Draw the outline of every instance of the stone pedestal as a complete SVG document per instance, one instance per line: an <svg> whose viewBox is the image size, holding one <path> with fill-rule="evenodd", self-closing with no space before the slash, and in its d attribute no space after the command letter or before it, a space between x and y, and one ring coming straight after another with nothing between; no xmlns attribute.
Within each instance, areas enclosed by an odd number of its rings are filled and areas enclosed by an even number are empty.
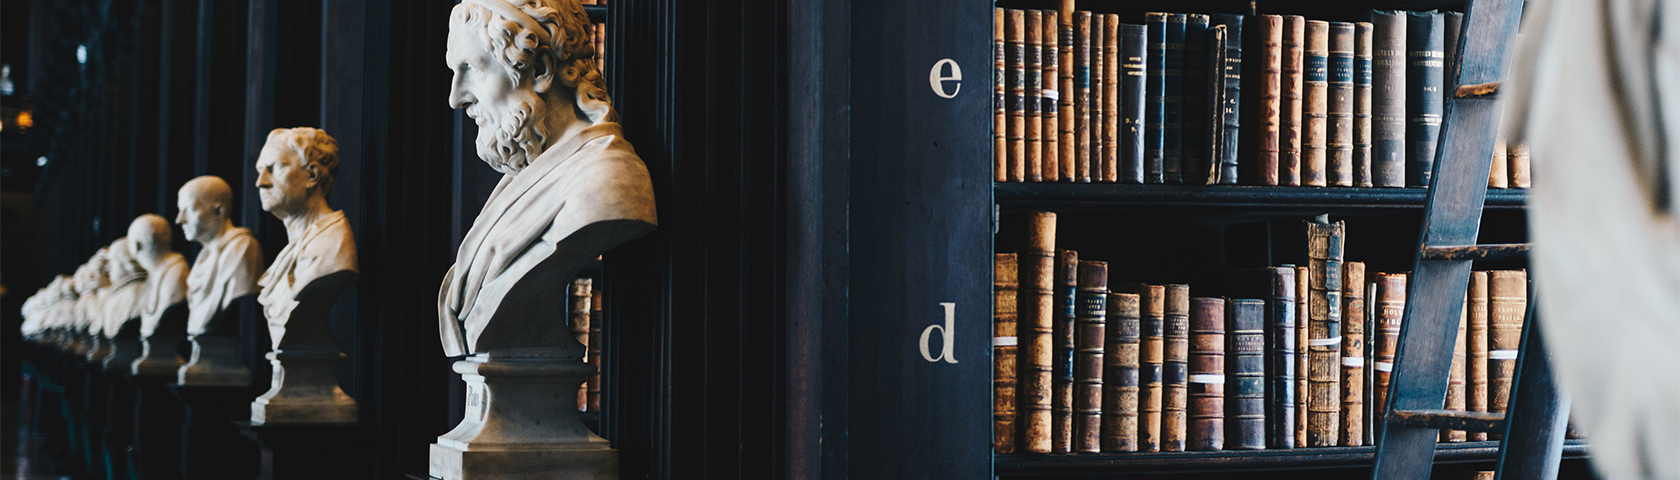
<svg viewBox="0 0 1680 480"><path fill-rule="evenodd" d="M260 425L235 423L241 434L261 448L258 480L285 479L359 480L375 478L373 472L375 427L365 424L296 424L274 423ZM234 478L231 474L215 478Z"/></svg>
<svg viewBox="0 0 1680 480"><path fill-rule="evenodd" d="M176 378L176 373L185 362L179 355L178 345L182 338L176 335L154 334L141 340L142 348L142 355L131 364L131 372L137 376L149 377L166 376L172 380Z"/></svg>
<svg viewBox="0 0 1680 480"><path fill-rule="evenodd" d="M267 353L273 369L271 389L251 403L251 425L263 425L271 423L354 423L360 418L356 401L343 392L336 379L336 368L345 355L335 350L278 350Z"/></svg>
<svg viewBox="0 0 1680 480"><path fill-rule="evenodd" d="M577 359L494 359L482 354L454 363L454 368L468 385L464 420L431 446L429 475L445 480L518 479L587 479L608 480L617 479L618 452L610 448L607 441L588 430L579 419L574 402L578 388L596 368Z"/></svg>
<svg viewBox="0 0 1680 480"><path fill-rule="evenodd" d="M133 362L143 355L143 347L138 338L131 336L120 336L111 340L112 351L103 361L103 368L108 371L119 372L126 374L131 373Z"/></svg>
<svg viewBox="0 0 1680 480"><path fill-rule="evenodd" d="M245 439L233 422L243 422L251 416L249 399L261 393L261 389L248 386L168 385L168 389L181 406L184 421L180 425L180 465L179 478L186 480L199 479L252 478L257 475L259 461L257 448Z"/></svg>
<svg viewBox="0 0 1680 480"><path fill-rule="evenodd" d="M135 375L136 398L130 407L134 413L133 437L129 452L132 469L140 474L138 478L174 478L180 470L181 425L184 420L184 407L170 394L168 382L174 381L170 375Z"/></svg>
<svg viewBox="0 0 1680 480"><path fill-rule="evenodd" d="M250 371L241 359L240 350L242 339L236 336L196 335L189 338L192 345L191 359L177 371L177 383L183 385L225 386L246 387L251 385L252 380Z"/></svg>
<svg viewBox="0 0 1680 480"><path fill-rule="evenodd" d="M111 354L111 340L97 335L89 337L91 346L85 358L89 363L102 363L104 359Z"/></svg>

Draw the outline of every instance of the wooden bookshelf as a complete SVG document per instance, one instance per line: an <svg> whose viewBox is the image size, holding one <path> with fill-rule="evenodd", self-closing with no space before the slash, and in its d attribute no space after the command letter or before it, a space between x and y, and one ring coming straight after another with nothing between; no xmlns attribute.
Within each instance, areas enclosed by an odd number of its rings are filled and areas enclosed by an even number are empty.
<svg viewBox="0 0 1680 480"><path fill-rule="evenodd" d="M994 199L1002 209L1037 209L1089 211L1151 209L1242 211L1255 212L1309 212L1342 214L1363 213L1369 214L1422 212L1428 191L1421 188L1276 187L1218 185L1214 186L1148 185L1099 183L1083 184L1049 183L994 183ZM1493 210L1521 210L1526 200L1526 189L1489 189L1484 209Z"/></svg>
<svg viewBox="0 0 1680 480"><path fill-rule="evenodd" d="M1375 446L1307 448L1294 449L1198 452L1167 452L1057 455L1004 454L995 456L995 474L1001 478L1031 475L1115 475L1136 474L1244 472L1278 470L1322 469L1370 467L1375 454ZM1489 462L1497 461L1499 443L1490 441L1479 442L1443 443L1437 447L1435 460L1438 464ZM1578 440L1568 440L1565 446L1564 459L1581 459L1586 457L1587 444Z"/></svg>

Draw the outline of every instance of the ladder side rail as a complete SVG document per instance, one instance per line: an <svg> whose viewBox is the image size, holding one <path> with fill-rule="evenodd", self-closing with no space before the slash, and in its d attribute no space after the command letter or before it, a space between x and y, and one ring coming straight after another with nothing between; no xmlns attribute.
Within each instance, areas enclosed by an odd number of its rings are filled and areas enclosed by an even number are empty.
<svg viewBox="0 0 1680 480"><path fill-rule="evenodd" d="M1556 381L1536 316L1535 293L1531 282L1526 314L1512 390L1507 408L1506 430L1500 446L1496 479L1556 479L1559 472L1571 400Z"/></svg>

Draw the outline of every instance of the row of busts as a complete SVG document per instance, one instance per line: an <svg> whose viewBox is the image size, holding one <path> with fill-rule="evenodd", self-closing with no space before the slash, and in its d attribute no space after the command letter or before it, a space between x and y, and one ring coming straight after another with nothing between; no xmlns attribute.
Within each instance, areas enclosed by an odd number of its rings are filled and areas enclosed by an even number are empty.
<svg viewBox="0 0 1680 480"><path fill-rule="evenodd" d="M173 229L162 216L145 213L133 221L126 236L99 250L70 277L60 275L24 303L22 333L32 342L54 346L111 370L142 377L172 377L180 385L251 386L251 374L241 357L237 305L251 301L260 304L273 347L267 355L273 368L272 388L252 403L252 422L356 422L357 406L339 387L333 372L342 356L327 324L328 313L339 295L358 279L355 242L343 212L331 210L326 202L339 161L336 141L319 128L273 129L256 163L258 196L264 210L282 220L289 240L265 270L262 249L249 230L232 225L233 190L216 176L200 176L180 187L176 220L187 239L203 247L190 269L182 255L171 250ZM183 338L191 343L190 359L181 358L178 347Z"/></svg>

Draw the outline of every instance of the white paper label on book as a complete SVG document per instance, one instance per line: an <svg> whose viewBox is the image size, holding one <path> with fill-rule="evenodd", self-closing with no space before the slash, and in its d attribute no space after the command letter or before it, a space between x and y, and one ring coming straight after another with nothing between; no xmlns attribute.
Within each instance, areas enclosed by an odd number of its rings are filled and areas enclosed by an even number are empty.
<svg viewBox="0 0 1680 480"><path fill-rule="evenodd" d="M1055 101L1059 100L1059 93L1055 90L1051 90L1047 89L1042 91L1041 95L1045 100Z"/></svg>
<svg viewBox="0 0 1680 480"><path fill-rule="evenodd" d="M1392 372L1392 363L1388 362L1374 362L1374 366L1376 370L1384 372Z"/></svg>
<svg viewBox="0 0 1680 480"><path fill-rule="evenodd" d="M1344 357L1340 360L1343 366L1352 367L1363 367L1365 363L1364 357Z"/></svg>
<svg viewBox="0 0 1680 480"><path fill-rule="evenodd" d="M1518 356L1518 350L1513 349L1509 350L1490 350L1488 353L1488 358L1494 360L1515 360Z"/></svg>
<svg viewBox="0 0 1680 480"><path fill-rule="evenodd" d="M1187 377L1188 383L1209 384L1225 384L1225 376L1221 374L1192 374Z"/></svg>
<svg viewBox="0 0 1680 480"><path fill-rule="evenodd" d="M1341 335L1336 337L1321 339L1313 339L1309 340L1309 346L1319 347L1340 345L1342 339Z"/></svg>
<svg viewBox="0 0 1680 480"><path fill-rule="evenodd" d="M993 346L1017 346L1017 337L1011 336L1007 337L994 337L993 342Z"/></svg>

